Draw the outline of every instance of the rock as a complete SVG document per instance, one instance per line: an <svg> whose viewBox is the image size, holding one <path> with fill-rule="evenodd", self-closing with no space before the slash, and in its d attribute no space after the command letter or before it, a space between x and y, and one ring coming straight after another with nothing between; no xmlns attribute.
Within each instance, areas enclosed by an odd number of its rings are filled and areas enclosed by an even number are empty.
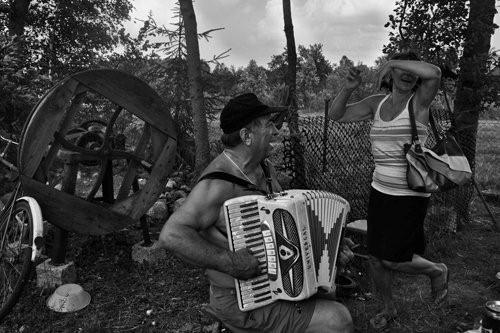
<svg viewBox="0 0 500 333"><path fill-rule="evenodd" d="M185 191L181 190L176 190L174 193L174 198L178 199L179 198L185 198L187 197L187 193Z"/></svg>
<svg viewBox="0 0 500 333"><path fill-rule="evenodd" d="M178 208L182 206L183 202L187 199L184 197L182 197L178 199L174 202L172 209L174 213Z"/></svg>
<svg viewBox="0 0 500 333"><path fill-rule="evenodd" d="M186 185L183 185L179 188L182 190L186 192L186 193L190 193L191 192L191 188L190 187Z"/></svg>
<svg viewBox="0 0 500 333"><path fill-rule="evenodd" d="M167 191L174 190L172 189L176 188L177 184L171 177L167 182L166 186L165 184L165 188Z"/></svg>
<svg viewBox="0 0 500 333"><path fill-rule="evenodd" d="M142 178L138 178L138 183L140 187L141 185L141 187L145 185L146 183L146 179Z"/></svg>
<svg viewBox="0 0 500 333"><path fill-rule="evenodd" d="M168 208L165 200L157 200L153 205L148 211L146 214L147 215L153 219L162 220L167 218L168 216Z"/></svg>
<svg viewBox="0 0 500 333"><path fill-rule="evenodd" d="M215 322L211 324L203 326L202 331L202 332L207 333L218 333L221 331L221 327L220 322Z"/></svg>

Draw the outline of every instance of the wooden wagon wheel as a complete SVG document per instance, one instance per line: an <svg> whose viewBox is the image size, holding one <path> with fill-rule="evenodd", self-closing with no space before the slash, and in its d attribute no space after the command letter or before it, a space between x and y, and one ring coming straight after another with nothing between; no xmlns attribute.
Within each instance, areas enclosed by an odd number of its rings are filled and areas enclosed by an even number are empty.
<svg viewBox="0 0 500 333"><path fill-rule="evenodd" d="M23 189L27 194L35 197L39 202L45 217L52 223L68 231L86 234L103 234L119 230L140 218L157 199L164 187L175 160L177 140L177 134L166 104L151 87L137 78L121 71L100 69L77 73L65 79L52 88L39 102L32 111L23 129L18 158ZM107 161L115 159L127 159L128 166L114 203L106 207L57 190L45 184L47 173L57 156L63 150L70 154L76 163L87 160L100 160L102 166L98 177L102 178ZM107 125L103 144L97 149L89 149L67 141L64 137L71 126L75 115L81 106L83 98L87 92L96 92L116 104L118 108ZM114 122L123 108L145 122L144 131L134 151L129 151L114 149L109 143L109 135ZM149 170L150 176L141 190L131 195L130 190L139 166ZM153 156L146 161L144 152L150 142ZM91 192L96 192L102 179L98 179Z"/></svg>

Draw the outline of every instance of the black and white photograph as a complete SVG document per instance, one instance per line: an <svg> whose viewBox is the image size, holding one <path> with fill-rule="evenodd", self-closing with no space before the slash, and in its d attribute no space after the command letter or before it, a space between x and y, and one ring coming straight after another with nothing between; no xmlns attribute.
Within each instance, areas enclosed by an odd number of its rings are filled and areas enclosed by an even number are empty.
<svg viewBox="0 0 500 333"><path fill-rule="evenodd" d="M500 333L500 4L497 0L0 0L0 333L66 332L265 333Z"/></svg>

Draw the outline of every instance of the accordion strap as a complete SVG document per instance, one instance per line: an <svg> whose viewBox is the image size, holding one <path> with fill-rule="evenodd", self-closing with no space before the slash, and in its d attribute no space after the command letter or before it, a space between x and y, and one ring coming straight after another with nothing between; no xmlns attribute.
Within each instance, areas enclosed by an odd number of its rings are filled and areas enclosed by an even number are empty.
<svg viewBox="0 0 500 333"><path fill-rule="evenodd" d="M211 172L206 174L198 180L201 181L207 179L218 179L227 181L235 184L252 191L256 191L261 193L266 196L267 192L259 188L253 184L243 179L228 173L220 171L214 171L216 172Z"/></svg>
<svg viewBox="0 0 500 333"><path fill-rule="evenodd" d="M263 172L266 182L266 187L267 191L260 188L248 181L223 171L218 171L210 172L202 176L198 181L199 182L205 179L218 179L227 181L238 185L248 190L253 191L259 192L264 195L273 194L272 179L270 173L269 168L265 160L260 163L260 165L262 168Z"/></svg>

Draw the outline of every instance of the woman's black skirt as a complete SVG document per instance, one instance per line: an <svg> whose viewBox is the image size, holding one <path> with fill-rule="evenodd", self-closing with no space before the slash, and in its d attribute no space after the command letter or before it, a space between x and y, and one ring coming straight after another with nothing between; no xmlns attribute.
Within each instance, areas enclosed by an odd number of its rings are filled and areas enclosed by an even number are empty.
<svg viewBox="0 0 500 333"><path fill-rule="evenodd" d="M425 248L425 239L423 226L429 200L429 197L407 196L398 196L388 195L371 188L369 203L367 225L367 236L369 253L376 258L393 262L404 262L411 261L414 254L423 255Z"/></svg>

